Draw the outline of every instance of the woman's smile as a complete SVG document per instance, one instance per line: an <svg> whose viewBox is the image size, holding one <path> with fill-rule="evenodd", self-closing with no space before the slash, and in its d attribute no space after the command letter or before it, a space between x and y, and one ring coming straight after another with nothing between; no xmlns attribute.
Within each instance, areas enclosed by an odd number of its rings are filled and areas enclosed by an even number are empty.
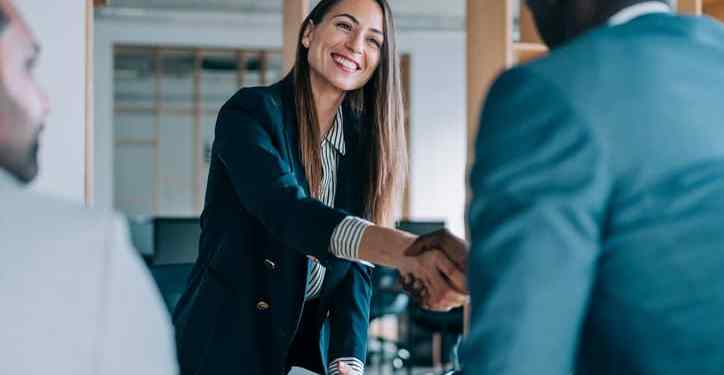
<svg viewBox="0 0 724 375"><path fill-rule="evenodd" d="M361 70L360 64L356 61L341 54L335 53L331 53L332 60L336 63L334 64L343 71L349 73L355 73Z"/></svg>

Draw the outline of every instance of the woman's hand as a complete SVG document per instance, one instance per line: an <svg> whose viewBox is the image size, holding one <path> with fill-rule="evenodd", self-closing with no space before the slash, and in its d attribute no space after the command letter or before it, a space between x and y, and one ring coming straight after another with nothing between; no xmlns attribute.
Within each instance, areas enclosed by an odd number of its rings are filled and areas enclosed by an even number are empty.
<svg viewBox="0 0 724 375"><path fill-rule="evenodd" d="M362 375L362 373L349 366L343 361L339 361L338 363L337 361L337 366L338 374L341 375Z"/></svg>
<svg viewBox="0 0 724 375"><path fill-rule="evenodd" d="M418 237L402 231L376 226L371 226L366 229L359 246L359 258L373 263L398 269L404 281L418 285L414 290L406 288L423 307L433 310L446 311L464 304L467 300L465 267L454 263L464 264L467 256L467 246L464 242L450 241L450 236L441 236L439 232L426 236ZM451 260L448 252L454 255Z"/></svg>
<svg viewBox="0 0 724 375"><path fill-rule="evenodd" d="M403 287L420 303L423 308L438 311L448 311L465 303L468 299L465 286L466 282L465 276L441 250L430 250L415 256L405 256L398 267L402 280Z"/></svg>

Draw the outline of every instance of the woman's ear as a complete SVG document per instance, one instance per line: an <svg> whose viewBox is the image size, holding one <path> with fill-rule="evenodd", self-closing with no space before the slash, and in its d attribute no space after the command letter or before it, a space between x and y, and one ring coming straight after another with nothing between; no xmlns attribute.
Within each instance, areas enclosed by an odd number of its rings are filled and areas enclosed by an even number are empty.
<svg viewBox="0 0 724 375"><path fill-rule="evenodd" d="M314 29L315 27L314 22L310 20L306 25L304 31L302 39L302 44L305 48L309 48L313 34Z"/></svg>

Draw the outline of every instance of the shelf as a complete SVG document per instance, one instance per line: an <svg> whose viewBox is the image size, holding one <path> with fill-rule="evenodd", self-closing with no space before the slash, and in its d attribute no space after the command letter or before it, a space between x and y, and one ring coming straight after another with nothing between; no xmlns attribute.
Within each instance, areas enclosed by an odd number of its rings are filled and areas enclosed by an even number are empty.
<svg viewBox="0 0 724 375"><path fill-rule="evenodd" d="M524 63L534 59L538 58L548 53L548 49L545 45L537 43L527 43L517 42L513 44L513 53L517 63Z"/></svg>
<svg viewBox="0 0 724 375"><path fill-rule="evenodd" d="M705 0L703 3L703 12L704 14L712 17L721 21L724 21L724 0Z"/></svg>

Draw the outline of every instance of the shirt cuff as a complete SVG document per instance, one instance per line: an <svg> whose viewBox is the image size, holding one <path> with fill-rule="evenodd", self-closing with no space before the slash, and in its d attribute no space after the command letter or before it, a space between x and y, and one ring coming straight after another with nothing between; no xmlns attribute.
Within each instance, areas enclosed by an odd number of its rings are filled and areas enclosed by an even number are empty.
<svg viewBox="0 0 724 375"><path fill-rule="evenodd" d="M352 216L347 216L336 226L331 237L330 248L330 252L337 257L344 259L358 262L368 266L374 266L370 263L359 259L359 248L362 237L367 228L373 224L363 219Z"/></svg>
<svg viewBox="0 0 724 375"><path fill-rule="evenodd" d="M363 375L364 371L364 363L358 359L353 357L345 357L336 359L328 364L328 375L339 375L338 363L341 362L345 364L350 370L349 374L354 375Z"/></svg>

